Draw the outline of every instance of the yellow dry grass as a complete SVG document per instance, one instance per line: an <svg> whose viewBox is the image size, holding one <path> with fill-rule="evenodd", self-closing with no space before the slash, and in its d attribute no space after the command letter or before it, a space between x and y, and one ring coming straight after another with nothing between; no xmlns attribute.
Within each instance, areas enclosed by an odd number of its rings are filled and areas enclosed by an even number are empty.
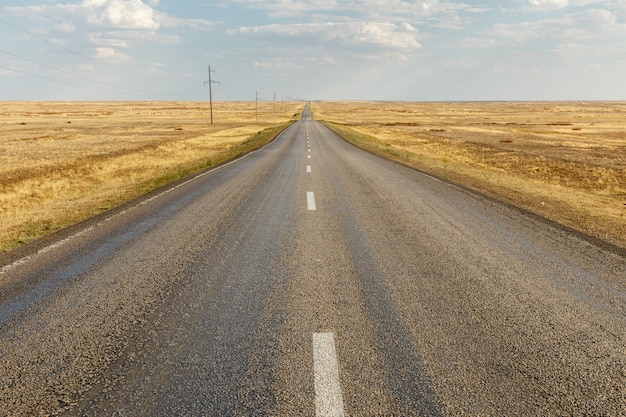
<svg viewBox="0 0 626 417"><path fill-rule="evenodd" d="M319 102L312 105L314 115L350 141L374 152L478 190L605 241L626 248L626 103L617 102L440 103L374 102Z"/></svg>
<svg viewBox="0 0 626 417"><path fill-rule="evenodd" d="M282 127L299 116L304 103L277 104L260 102L257 121L255 102L213 102L214 124L209 124L209 103L177 102L0 102L0 251L5 251L47 233L84 219L195 171L220 163L267 141Z"/></svg>

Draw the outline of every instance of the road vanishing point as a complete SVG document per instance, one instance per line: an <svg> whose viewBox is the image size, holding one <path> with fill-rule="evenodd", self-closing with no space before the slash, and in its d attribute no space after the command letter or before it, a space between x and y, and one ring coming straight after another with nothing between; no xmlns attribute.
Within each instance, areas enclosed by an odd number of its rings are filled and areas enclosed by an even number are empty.
<svg viewBox="0 0 626 417"><path fill-rule="evenodd" d="M307 106L302 117L267 146L220 167L206 171L0 258L0 415L145 416L626 416L626 258L622 251L485 196L368 153L350 145L311 117Z"/></svg>

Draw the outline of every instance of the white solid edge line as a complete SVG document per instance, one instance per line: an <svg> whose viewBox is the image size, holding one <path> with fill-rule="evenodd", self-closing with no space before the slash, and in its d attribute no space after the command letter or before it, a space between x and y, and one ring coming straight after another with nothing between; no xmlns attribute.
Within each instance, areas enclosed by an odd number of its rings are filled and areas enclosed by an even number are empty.
<svg viewBox="0 0 626 417"><path fill-rule="evenodd" d="M316 210L316 206L315 202L314 193L312 192L307 192L307 204L308 210Z"/></svg>
<svg viewBox="0 0 626 417"><path fill-rule="evenodd" d="M339 372L333 333L313 333L313 340L314 373L315 379L315 394L316 416L321 417L344 417L344 409L341 389L339 377Z"/></svg>
<svg viewBox="0 0 626 417"><path fill-rule="evenodd" d="M0 275L4 275L13 269L28 262L36 257L63 245L100 226L111 221L116 218L121 217L133 210L148 203L201 178L209 174L222 169L243 159L261 150L257 149L223 164L209 169L196 175L181 183L170 187L158 194L149 198L144 199L136 204L116 213L106 217L97 223L79 231L67 237L40 249L35 253L23 257L15 261L0 268ZM276 136L275 140L281 137L284 132Z"/></svg>

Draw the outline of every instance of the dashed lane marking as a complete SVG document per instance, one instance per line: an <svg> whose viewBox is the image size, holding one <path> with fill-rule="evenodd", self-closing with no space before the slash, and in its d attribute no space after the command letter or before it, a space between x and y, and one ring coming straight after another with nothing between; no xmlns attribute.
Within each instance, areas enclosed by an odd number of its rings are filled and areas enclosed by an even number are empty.
<svg viewBox="0 0 626 417"><path fill-rule="evenodd" d="M315 201L314 194L313 192L307 192L307 204L308 210L312 210L310 211L316 210L316 205Z"/></svg>
<svg viewBox="0 0 626 417"><path fill-rule="evenodd" d="M306 171L307 173L311 173L312 172L312 168L311 165L307 165L306 167Z"/></svg>
<svg viewBox="0 0 626 417"><path fill-rule="evenodd" d="M344 417L344 409L341 389L339 377L339 371L333 333L313 333L313 349L314 365L316 417Z"/></svg>

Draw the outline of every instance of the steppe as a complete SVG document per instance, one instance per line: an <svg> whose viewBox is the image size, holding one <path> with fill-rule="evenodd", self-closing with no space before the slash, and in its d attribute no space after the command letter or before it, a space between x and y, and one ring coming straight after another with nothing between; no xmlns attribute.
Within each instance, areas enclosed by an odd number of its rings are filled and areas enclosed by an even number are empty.
<svg viewBox="0 0 626 417"><path fill-rule="evenodd" d="M626 249L626 102L462 102L440 103L392 102L316 102L311 105L314 116L346 139L368 150L512 204L568 227Z"/></svg>
<svg viewBox="0 0 626 417"><path fill-rule="evenodd" d="M368 150L507 202L613 245L626 248L626 102L461 102L439 103L401 102L319 102L311 103L314 116L349 141ZM262 145L299 116L304 102L285 103L261 102L257 110L254 102L214 102L214 124L209 123L209 105L205 102L0 102L0 252L9 250L41 236L92 216L184 176L222 162Z"/></svg>
<svg viewBox="0 0 626 417"><path fill-rule="evenodd" d="M43 235L85 219L196 171L218 164L266 143L297 117L305 104L301 102L282 103L260 102L257 109L255 102L213 102L214 123L210 124L209 102L0 102L0 252L7 251Z"/></svg>

